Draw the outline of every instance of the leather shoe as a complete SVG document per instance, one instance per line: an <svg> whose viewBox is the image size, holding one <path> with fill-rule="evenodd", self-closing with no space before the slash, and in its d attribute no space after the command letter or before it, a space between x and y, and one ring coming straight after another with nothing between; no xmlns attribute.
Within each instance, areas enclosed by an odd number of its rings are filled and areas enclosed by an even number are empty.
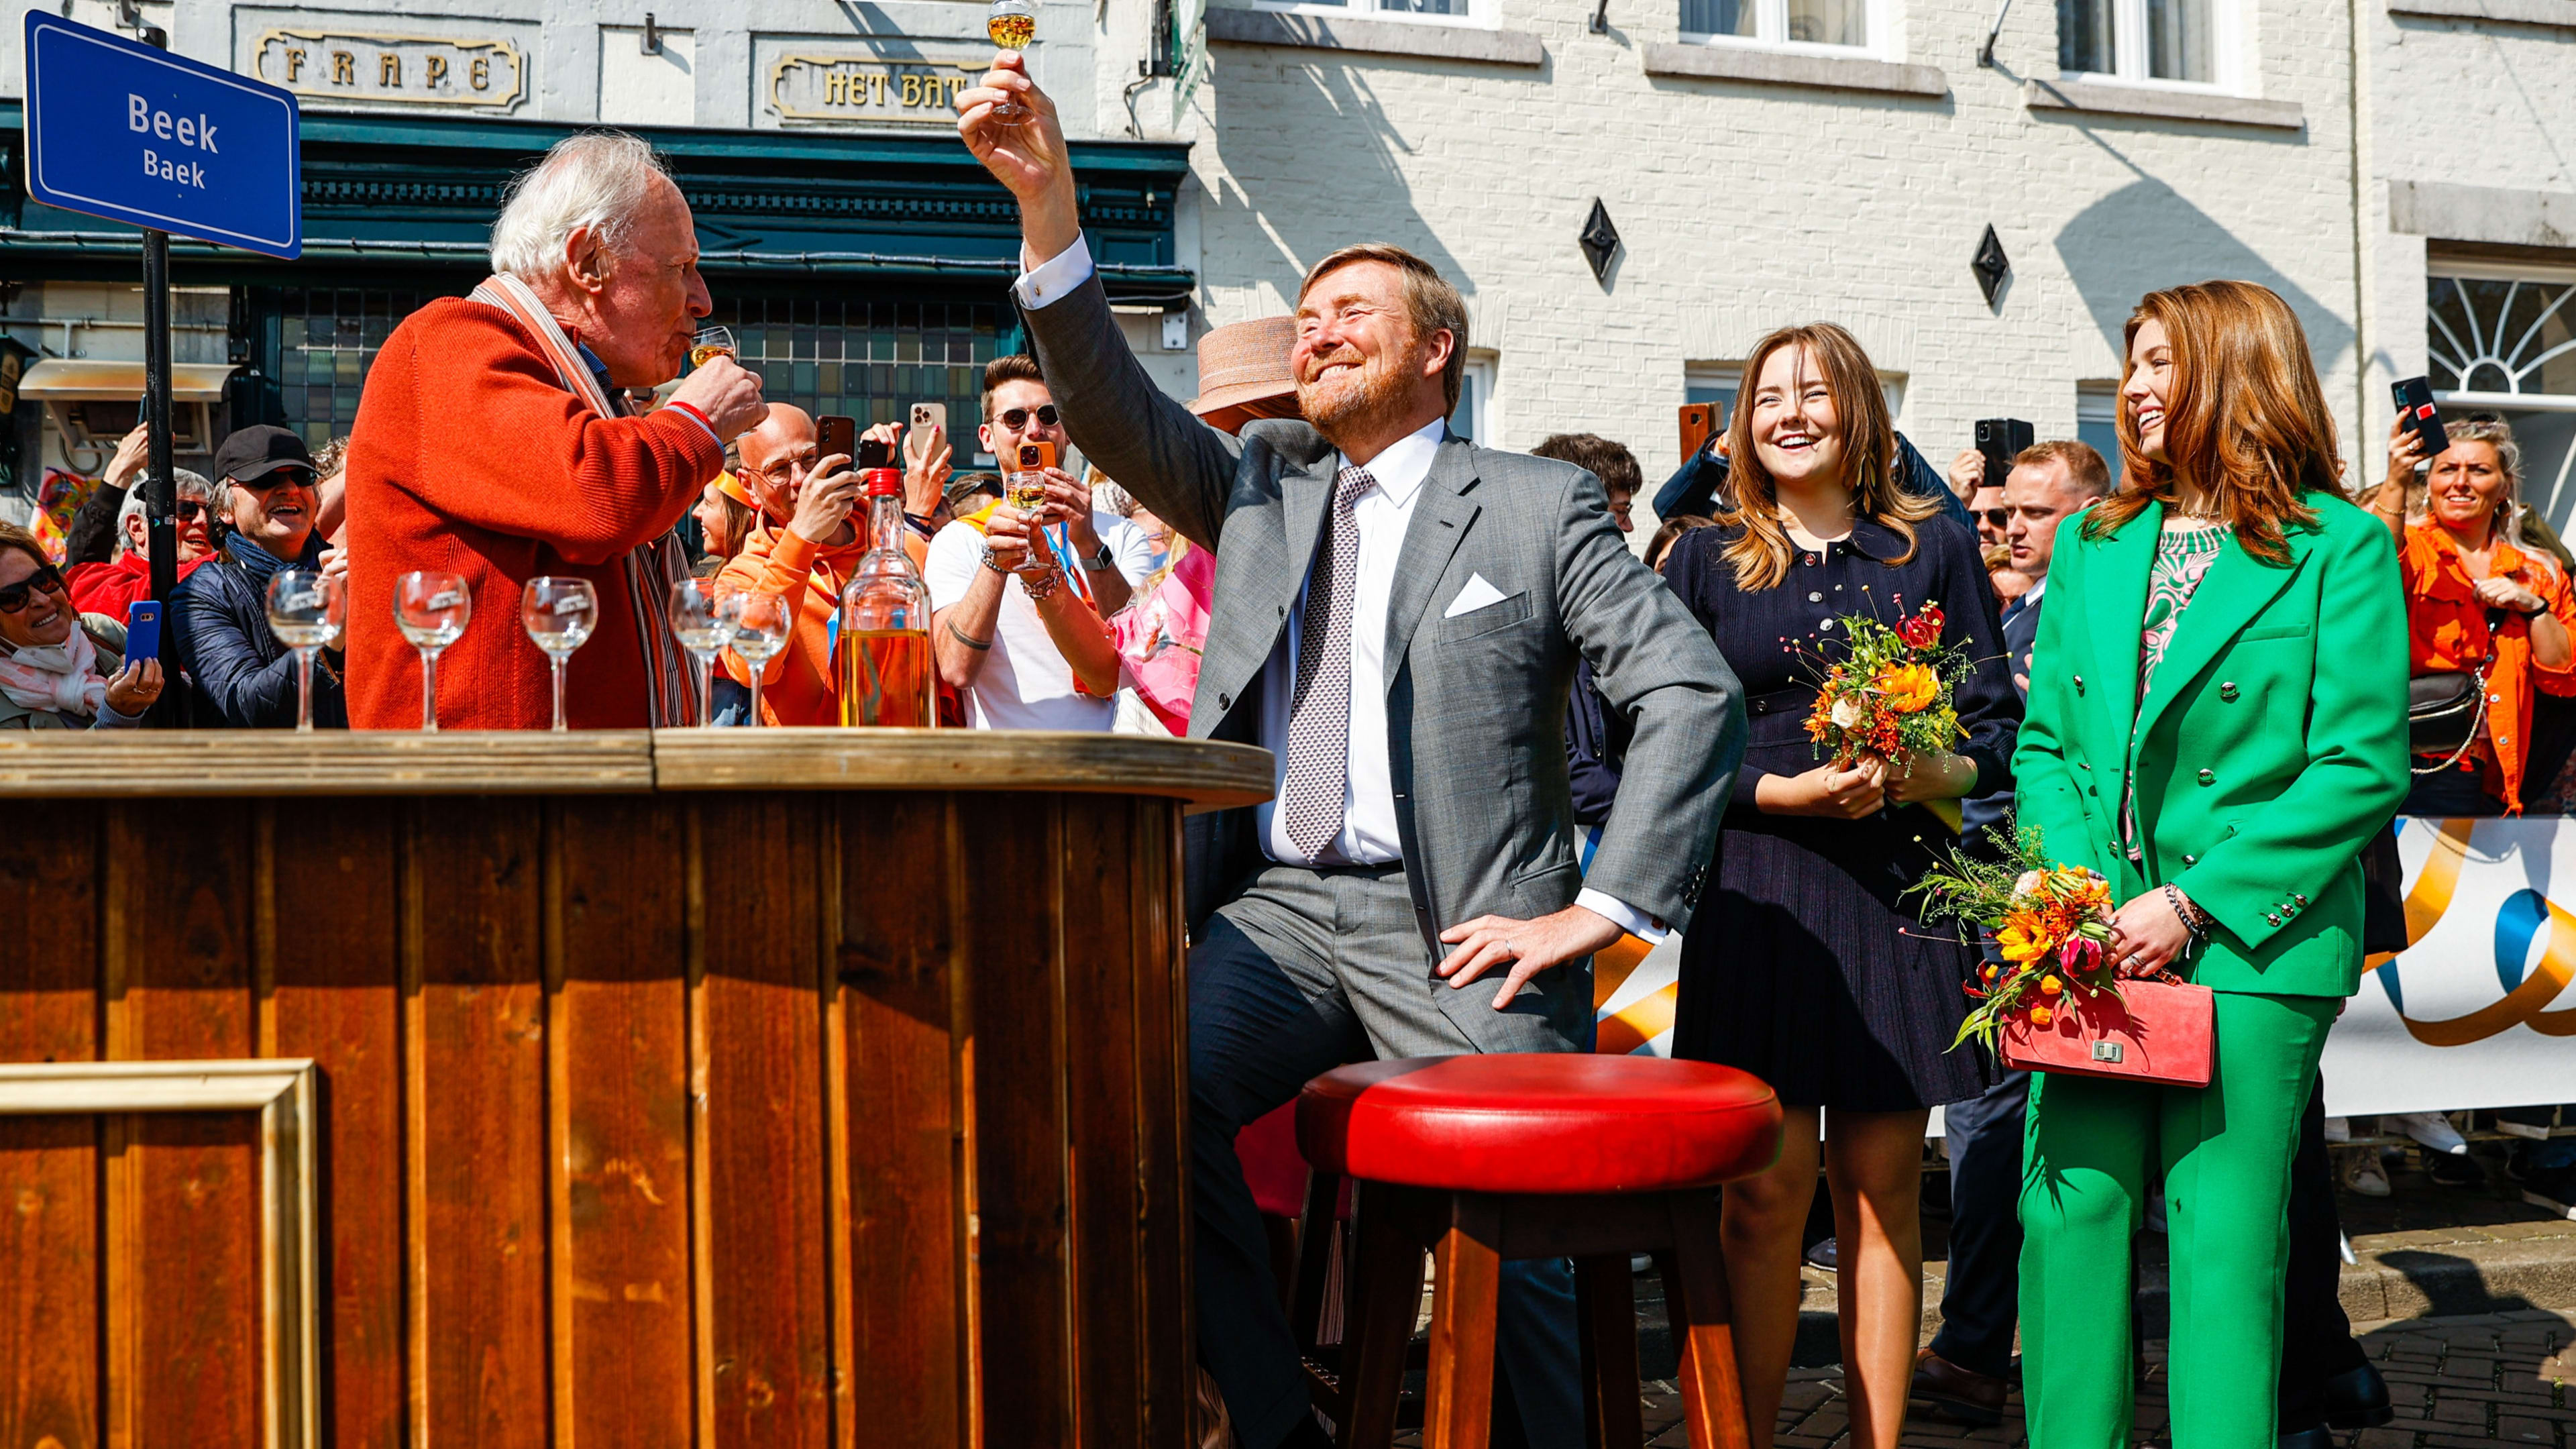
<svg viewBox="0 0 2576 1449"><path fill-rule="evenodd" d="M2278 1437L2278 1449L2337 1449L2336 1438L2326 1425L2320 1424L2299 1430L2282 1432Z"/></svg>
<svg viewBox="0 0 2576 1449"><path fill-rule="evenodd" d="M2390 1391L2385 1380L2375 1366L2366 1362L2326 1381L2322 1395L2327 1424L2336 1429L2352 1430L2387 1425L2395 1418Z"/></svg>
<svg viewBox="0 0 2576 1449"><path fill-rule="evenodd" d="M1999 1425L2009 1389L2007 1381L1960 1367L1926 1348L1919 1351L1910 1391L1912 1399L1924 1401L1937 1413L1976 1427Z"/></svg>

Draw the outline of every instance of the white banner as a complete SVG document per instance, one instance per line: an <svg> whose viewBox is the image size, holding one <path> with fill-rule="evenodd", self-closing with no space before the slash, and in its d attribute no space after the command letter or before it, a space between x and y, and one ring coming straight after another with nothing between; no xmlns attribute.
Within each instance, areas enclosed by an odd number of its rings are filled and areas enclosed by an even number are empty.
<svg viewBox="0 0 2576 1449"><path fill-rule="evenodd" d="M2409 950L2375 965L2328 1039L2323 1065L2329 1111L2338 1115L2576 1102L2576 992L2567 991L2576 963L2576 917L2558 903L2576 901L2576 818L2528 817L2519 819L2398 821L2398 843L2405 870Z"/></svg>

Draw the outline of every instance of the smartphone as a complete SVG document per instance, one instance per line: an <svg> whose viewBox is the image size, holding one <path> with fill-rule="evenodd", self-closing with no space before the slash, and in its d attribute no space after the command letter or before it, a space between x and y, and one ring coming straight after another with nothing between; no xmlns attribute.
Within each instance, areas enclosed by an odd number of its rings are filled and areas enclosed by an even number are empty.
<svg viewBox="0 0 2576 1449"><path fill-rule="evenodd" d="M2449 448L2445 424L2434 401L2427 376L2393 382L2392 391L2398 412L2421 439L2428 460Z"/></svg>
<svg viewBox="0 0 2576 1449"><path fill-rule="evenodd" d="M827 458L837 454L857 458L857 426L854 417L842 415L824 415L817 418L818 446L817 459Z"/></svg>
<svg viewBox="0 0 2576 1449"><path fill-rule="evenodd" d="M1018 472L1034 472L1056 466L1057 459L1054 444L1045 441L1023 442L1018 446L1016 462Z"/></svg>
<svg viewBox="0 0 2576 1449"><path fill-rule="evenodd" d="M1997 418L1980 420L1975 425L1975 445L1984 458L1980 487L2002 487L2018 455L2035 443L2035 427L2019 419Z"/></svg>
<svg viewBox="0 0 2576 1449"><path fill-rule="evenodd" d="M859 441L854 458L854 467L861 471L879 469L900 468L893 445L875 438L867 438Z"/></svg>
<svg viewBox="0 0 2576 1449"><path fill-rule="evenodd" d="M125 661L128 668L145 659L159 659L162 607L159 601L145 599L133 602L128 609Z"/></svg>
<svg viewBox="0 0 2576 1449"><path fill-rule="evenodd" d="M909 417L911 429L924 430L935 427L945 430L947 422L947 410L944 403L917 402L911 406Z"/></svg>

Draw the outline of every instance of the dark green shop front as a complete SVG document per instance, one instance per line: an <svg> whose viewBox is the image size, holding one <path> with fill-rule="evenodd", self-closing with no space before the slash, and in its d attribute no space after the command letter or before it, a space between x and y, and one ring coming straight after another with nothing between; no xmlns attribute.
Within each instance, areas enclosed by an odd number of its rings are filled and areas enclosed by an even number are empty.
<svg viewBox="0 0 2576 1449"><path fill-rule="evenodd" d="M717 323L729 324L772 399L872 422L895 419L914 401L943 401L961 429L976 410L980 366L1016 338L1006 286L1017 269L1018 228L1010 200L947 130L859 134L634 128L663 153L693 208ZM172 244L174 284L230 289L228 427L261 420L289 423L316 443L349 430L369 360L396 323L427 299L466 292L487 273L488 231L509 178L579 126L416 115L305 115L302 126L305 254L287 264L180 240ZM1114 299L1181 309L1194 284L1174 255L1173 200L1188 171L1186 146L1104 140L1072 144L1088 233ZM0 282L140 281L140 237L131 229L36 204L25 197L21 109L0 102L0 146L7 149L7 193L0 196Z"/></svg>

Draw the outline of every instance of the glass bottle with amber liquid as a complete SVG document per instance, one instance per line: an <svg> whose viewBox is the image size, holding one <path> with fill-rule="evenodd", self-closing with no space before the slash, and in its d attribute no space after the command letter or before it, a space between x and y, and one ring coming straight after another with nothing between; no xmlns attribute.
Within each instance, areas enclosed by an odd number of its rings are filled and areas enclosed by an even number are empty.
<svg viewBox="0 0 2576 1449"><path fill-rule="evenodd" d="M930 631L932 604L924 581L905 549L906 528L899 470L880 467L864 475L871 546L856 565L842 596L836 641L841 723L846 726L936 727L936 678Z"/></svg>

